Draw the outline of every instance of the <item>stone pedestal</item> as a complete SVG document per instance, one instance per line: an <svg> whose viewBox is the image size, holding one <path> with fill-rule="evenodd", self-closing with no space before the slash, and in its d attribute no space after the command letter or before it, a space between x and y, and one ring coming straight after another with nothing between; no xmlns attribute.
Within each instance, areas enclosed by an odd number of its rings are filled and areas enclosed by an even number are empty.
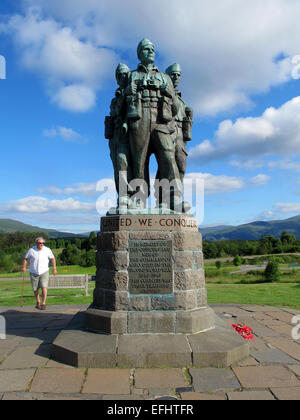
<svg viewBox="0 0 300 420"><path fill-rule="evenodd" d="M97 270L93 304L86 314L86 327L91 331L112 334L150 334L165 333L176 334L189 333L193 334L212 329L215 325L214 312L207 305L207 299L203 263L202 238L198 230L197 218L178 216L148 215L150 216L126 216L104 217L101 221L101 232L98 236L97 247Z"/></svg>
<svg viewBox="0 0 300 420"><path fill-rule="evenodd" d="M85 314L85 320L81 327L62 332L54 342L52 354L56 360L80 367L161 367L208 366L225 367L249 356L249 345L231 328L227 327L207 304L202 248L202 238L198 230L198 220L192 217L179 215L119 215L103 217L101 221L101 230L97 239L97 254L96 261L97 269L93 303Z"/></svg>

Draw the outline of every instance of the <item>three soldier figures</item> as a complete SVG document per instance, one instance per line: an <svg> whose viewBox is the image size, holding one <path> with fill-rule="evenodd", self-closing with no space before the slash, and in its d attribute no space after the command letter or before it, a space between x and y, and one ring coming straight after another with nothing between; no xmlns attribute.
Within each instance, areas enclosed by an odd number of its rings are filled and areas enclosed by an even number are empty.
<svg viewBox="0 0 300 420"><path fill-rule="evenodd" d="M119 64L116 70L116 79L119 86L111 103L110 116L105 118L105 137L109 139L110 153L114 168L116 188L119 196L118 201L118 209L128 208L140 210L146 207L146 201L150 193L149 161L152 154L156 157L158 168L155 184L155 194L157 205L161 210L166 209L181 213L189 209L188 203L182 202L182 184L186 169L186 142L191 140L191 131L193 120L193 112L181 98L181 94L177 89L181 75L181 70L179 64L172 65L162 74L154 64L155 58L155 47L148 39L144 39L138 44L137 53L140 62L136 70L131 72L125 64Z"/></svg>

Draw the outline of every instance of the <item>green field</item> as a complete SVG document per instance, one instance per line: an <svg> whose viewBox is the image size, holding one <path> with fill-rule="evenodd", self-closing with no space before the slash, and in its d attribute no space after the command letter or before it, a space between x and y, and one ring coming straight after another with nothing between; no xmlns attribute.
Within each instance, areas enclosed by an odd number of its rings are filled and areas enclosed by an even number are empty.
<svg viewBox="0 0 300 420"><path fill-rule="evenodd" d="M213 264L205 264L208 299L208 304L221 304L226 303L239 304L266 305L278 307L287 307L296 309L300 309L300 270L292 270L288 272L282 272L280 283L263 283L263 273L247 274L228 274L231 272L239 269L239 267L229 265L225 266L218 270ZM72 304L90 304L92 301L93 290L95 286L95 282L90 282L89 287L89 297L84 297L84 289L50 289L47 305ZM17 274L2 274L1 277L19 277L19 280L0 280L0 306L19 306L21 301L22 285L22 278L21 273ZM84 274L95 275L95 267L88 268L77 266L68 266L66 267L58 267L58 274ZM24 298L24 305L34 305L34 300L29 278L27 276L25 281Z"/></svg>
<svg viewBox="0 0 300 420"><path fill-rule="evenodd" d="M84 267L77 265L73 265L75 266L57 266L57 274L60 275L67 274L65 275L78 274L82 274L95 275L96 271L96 267L95 266L91 267ZM22 278L22 273L20 272L18 273L0 273L0 279L3 278L14 278L18 277ZM29 278L29 273L27 270L26 277ZM50 274L52 274L52 269L50 269Z"/></svg>

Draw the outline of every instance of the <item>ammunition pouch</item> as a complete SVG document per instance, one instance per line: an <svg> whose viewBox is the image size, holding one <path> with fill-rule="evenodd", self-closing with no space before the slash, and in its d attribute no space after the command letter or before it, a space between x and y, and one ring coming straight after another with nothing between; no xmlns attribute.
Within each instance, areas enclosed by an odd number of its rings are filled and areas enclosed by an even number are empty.
<svg viewBox="0 0 300 420"><path fill-rule="evenodd" d="M184 141L191 141L192 139L192 121L188 118L184 118L182 123L182 127L183 137Z"/></svg>
<svg viewBox="0 0 300 420"><path fill-rule="evenodd" d="M162 96L159 102L158 113L159 111L159 120L163 123L168 123L173 120L172 107L172 100L165 96Z"/></svg>
<svg viewBox="0 0 300 420"><path fill-rule="evenodd" d="M126 116L128 120L133 120L135 121L141 119L141 102L140 95L130 95L126 97L127 109L127 114Z"/></svg>

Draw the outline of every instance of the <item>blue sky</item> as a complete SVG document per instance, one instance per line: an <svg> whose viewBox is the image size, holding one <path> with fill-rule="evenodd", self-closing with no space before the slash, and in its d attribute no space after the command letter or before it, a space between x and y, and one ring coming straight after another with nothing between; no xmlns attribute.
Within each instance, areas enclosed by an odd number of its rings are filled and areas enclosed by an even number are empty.
<svg viewBox="0 0 300 420"><path fill-rule="evenodd" d="M0 79L0 113L1 163L0 218L11 218L35 225L66 231L83 232L99 228L99 215L94 205L100 194L96 190L97 181L107 179L110 186L113 173L108 144L104 137L104 120L116 88L115 69L119 62L125 62L132 70L137 67L136 46L146 36L154 42L157 52L156 63L161 70L175 62L180 62L183 72L180 86L185 100L196 111L192 141L188 146L189 156L187 174L188 179L205 179L205 202L204 225L239 224L255 220L283 219L300 214L300 76L299 59L300 51L299 2L292 0L254 0L248 3L235 0L189 0L189 6L179 0L146 2L138 0L50 0L20 0L14 1L0 0L0 55L6 59L6 79ZM151 169L155 174L156 164L152 158Z"/></svg>

